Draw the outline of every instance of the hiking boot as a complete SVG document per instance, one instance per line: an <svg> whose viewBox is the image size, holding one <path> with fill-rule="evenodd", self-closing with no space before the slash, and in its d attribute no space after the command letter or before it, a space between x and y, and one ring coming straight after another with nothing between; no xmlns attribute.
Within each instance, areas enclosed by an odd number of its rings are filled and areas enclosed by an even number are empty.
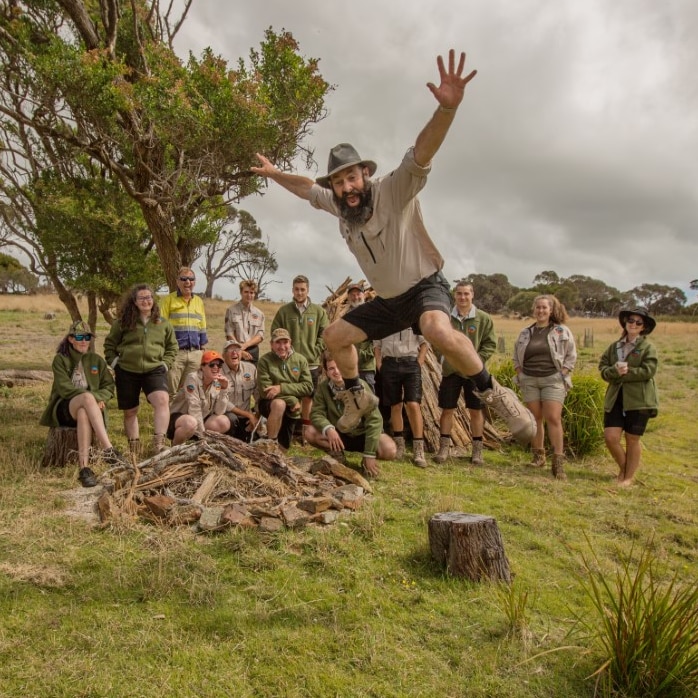
<svg viewBox="0 0 698 698"><path fill-rule="evenodd" d="M520 445L528 445L536 433L536 422L532 414L519 400L513 390L502 386L491 376L492 388L482 391L474 390L475 395L489 407L501 418L505 421L513 436Z"/></svg>
<svg viewBox="0 0 698 698"><path fill-rule="evenodd" d="M101 460L108 465L112 466L123 465L129 465L127 460L120 451L112 447L110 447L102 451L100 455Z"/></svg>
<svg viewBox="0 0 698 698"><path fill-rule="evenodd" d="M337 392L337 396L344 404L344 412L338 421L336 426L338 430L344 433L349 433L355 429L359 424L362 417L368 414L379 405L379 401L376 395L360 386L356 386L348 389Z"/></svg>
<svg viewBox="0 0 698 698"><path fill-rule="evenodd" d="M86 488L96 487L98 483L96 476L94 472L91 468L87 467L82 467L79 471L78 479L81 485Z"/></svg>
<svg viewBox="0 0 698 698"><path fill-rule="evenodd" d="M413 439L413 462L417 467L424 468L428 466L427 462L425 458L424 447L424 443L423 439Z"/></svg>
<svg viewBox="0 0 698 698"><path fill-rule="evenodd" d="M566 480L567 476L565 472L563 467L564 459L564 455L560 454L553 454L552 461L552 473L555 479L562 480Z"/></svg>
<svg viewBox="0 0 698 698"><path fill-rule="evenodd" d="M532 460L528 465L531 467L546 467L546 456L545 449L537 449L533 448L532 451Z"/></svg>
<svg viewBox="0 0 698 698"><path fill-rule="evenodd" d="M401 460L404 458L405 450L405 440L403 436L398 436L393 438L396 444L396 451L395 460Z"/></svg>
<svg viewBox="0 0 698 698"><path fill-rule="evenodd" d="M151 448L154 455L156 455L168 449L165 443L165 434L153 434L151 445Z"/></svg>
<svg viewBox="0 0 698 698"><path fill-rule="evenodd" d="M435 462L440 464L444 463L448 460L450 453L451 441L450 437L440 436L439 451L433 458Z"/></svg>
<svg viewBox="0 0 698 698"><path fill-rule="evenodd" d="M471 465L477 465L479 466L484 464L483 451L483 440L472 440Z"/></svg>

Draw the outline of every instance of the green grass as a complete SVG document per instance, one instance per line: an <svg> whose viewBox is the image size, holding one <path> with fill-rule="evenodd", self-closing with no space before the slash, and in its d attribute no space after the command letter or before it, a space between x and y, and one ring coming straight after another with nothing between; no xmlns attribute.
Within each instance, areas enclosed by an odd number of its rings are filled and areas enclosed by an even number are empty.
<svg viewBox="0 0 698 698"><path fill-rule="evenodd" d="M599 630L585 562L590 549L610 578L623 569L630 553L649 542L666 578L692 582L698 575L698 517L695 506L698 483L696 422L698 411L689 383L698 383L698 365L661 365L658 378L663 406L644 438L643 462L636 487L621 491L613 485L615 467L603 451L568 463L569 482L555 482L548 473L526 468L530 454L512 445L486 455L486 466L473 469L465 460L422 471L406 462L384 464L373 496L359 511L332 526L269 535L233 530L207 536L130 521L98 530L69 514L62 492L75 486L75 471L40 471L38 464L47 431L36 424L50 386L15 387L0 394L0 662L0 696L243 696L437 696L519 698L594 696L595 672L607 657L592 636L578 634L580 617ZM456 510L496 517L515 582L509 587L448 578L429 556L427 523L434 513ZM63 324L49 333L38 315L14 320L33 334L35 368L48 369ZM673 324L671 334L656 333L659 355L691 357L696 337ZM583 350L588 368L615 334L610 321L595 321L596 348ZM222 303L208 315L216 343L222 336ZM120 415L112 403L109 417L117 445L124 445ZM18 362L3 346L0 355L4 367Z"/></svg>

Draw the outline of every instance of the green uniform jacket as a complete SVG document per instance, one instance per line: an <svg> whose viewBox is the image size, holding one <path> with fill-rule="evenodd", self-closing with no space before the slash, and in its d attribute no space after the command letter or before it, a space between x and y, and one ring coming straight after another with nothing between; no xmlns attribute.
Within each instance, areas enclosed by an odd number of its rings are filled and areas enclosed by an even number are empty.
<svg viewBox="0 0 698 698"><path fill-rule="evenodd" d="M75 386L72 381L72 374L79 361L82 363L88 386L87 390L93 394L97 402L108 402L115 394L115 384L104 359L95 353L89 352L82 354L71 348L69 357L57 353L52 362L53 382L48 405L40 419L40 425L54 427L60 426L56 414L56 409L60 400L69 400L87 391ZM104 413L106 422L106 410Z"/></svg>
<svg viewBox="0 0 698 698"><path fill-rule="evenodd" d="M294 351L287 359L283 360L273 352L269 352L260 357L257 367L257 375L260 397L264 399L265 390L274 385L280 385L281 391L277 397L284 400L289 408L297 404L300 398L311 396L313 391L313 383L307 359L299 353Z"/></svg>
<svg viewBox="0 0 698 698"><path fill-rule="evenodd" d="M496 337L493 322L491 316L485 312L476 308L475 318L465 318L462 322L452 313L450 317L452 327L464 334L471 340L477 353L484 364L494 353L496 349ZM444 357L442 368L442 374L444 377L456 372L454 366L453 368Z"/></svg>
<svg viewBox="0 0 698 698"><path fill-rule="evenodd" d="M316 429L324 434L329 426L335 427L344 410L344 404L337 399L330 380L326 379L319 383L314 396L310 418L311 422ZM362 418L360 424L348 435L355 436L365 435L364 455L376 456L383 425L383 420L378 407ZM364 381L360 381L364 389L370 392L370 388Z"/></svg>
<svg viewBox="0 0 698 698"><path fill-rule="evenodd" d="M373 341L371 340L365 340L365 341L355 345L357 350L358 358L358 365L359 371L376 371L376 364Z"/></svg>
<svg viewBox="0 0 698 698"><path fill-rule="evenodd" d="M169 370L173 364L179 349L174 331L170 323L162 317L156 322L150 321L144 325L139 317L135 328L131 330L123 330L118 321L114 321L109 333L104 342L104 352L107 363L113 368L118 364L123 369L130 372L140 374L147 373L163 365Z"/></svg>
<svg viewBox="0 0 698 698"><path fill-rule="evenodd" d="M605 395L604 410L610 413L615 403L622 386L623 404L624 411L645 409L656 410L658 406L658 397L654 377L658 367L658 359L655 347L645 337L640 336L636 343L635 349L627 356L628 370L627 374L620 376L615 366L618 359L617 352L617 342L612 343L602 355L599 364L600 376L609 384Z"/></svg>
<svg viewBox="0 0 698 698"><path fill-rule="evenodd" d="M301 315L294 301L279 308L272 322L271 332L278 328L285 328L290 334L294 351L304 356L308 361L310 367L319 366L321 353L325 347L321 337L322 333L329 324L328 316L324 309L320 306L309 302L306 311Z"/></svg>

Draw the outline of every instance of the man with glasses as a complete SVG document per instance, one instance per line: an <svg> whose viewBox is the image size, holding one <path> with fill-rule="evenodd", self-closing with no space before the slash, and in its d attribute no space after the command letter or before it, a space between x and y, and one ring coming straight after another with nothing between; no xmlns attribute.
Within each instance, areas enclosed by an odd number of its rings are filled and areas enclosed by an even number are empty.
<svg viewBox="0 0 698 698"><path fill-rule="evenodd" d="M229 387L228 404L226 414L231 424L230 435L243 441L249 442L252 432L256 427L260 416L254 413L253 402L258 405L259 399L259 394L257 386L257 368L253 363L240 360L243 352L241 343L235 339L225 342L222 353L225 363L223 373L229 381Z"/></svg>
<svg viewBox="0 0 698 698"><path fill-rule="evenodd" d="M178 272L177 290L164 298L160 307L161 316L168 319L174 329L179 348L174 364L168 373L168 385L171 401L182 386L184 377L198 370L201 363L203 349L208 342L204 304L202 299L194 294L196 279L194 271L188 267L181 267Z"/></svg>
<svg viewBox="0 0 698 698"><path fill-rule="evenodd" d="M203 354L199 370L186 376L183 387L178 392L171 404L170 418L167 435L172 441L173 446L183 443L194 436L201 437L205 430L227 434L231 426L228 418L225 414L228 403L229 383L223 372L224 360L218 352L206 350Z"/></svg>

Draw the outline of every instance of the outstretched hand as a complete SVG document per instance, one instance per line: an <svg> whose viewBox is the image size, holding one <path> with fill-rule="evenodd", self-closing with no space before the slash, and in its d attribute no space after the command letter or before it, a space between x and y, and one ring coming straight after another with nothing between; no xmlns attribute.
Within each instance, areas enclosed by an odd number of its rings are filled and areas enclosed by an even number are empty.
<svg viewBox="0 0 698 698"><path fill-rule="evenodd" d="M264 156L256 152L256 156L260 162L262 166L251 167L250 170L254 173L260 176L266 177L270 177L272 174L277 172L277 168Z"/></svg>
<svg viewBox="0 0 698 698"><path fill-rule="evenodd" d="M478 71L474 70L464 77L463 76L465 65L466 54L461 52L457 70L455 66L455 51L451 48L448 55L448 71L445 67L443 57L438 55L437 62L441 82L438 86L430 82L427 86L443 109L454 109L458 107L463 98L466 85L475 77Z"/></svg>

